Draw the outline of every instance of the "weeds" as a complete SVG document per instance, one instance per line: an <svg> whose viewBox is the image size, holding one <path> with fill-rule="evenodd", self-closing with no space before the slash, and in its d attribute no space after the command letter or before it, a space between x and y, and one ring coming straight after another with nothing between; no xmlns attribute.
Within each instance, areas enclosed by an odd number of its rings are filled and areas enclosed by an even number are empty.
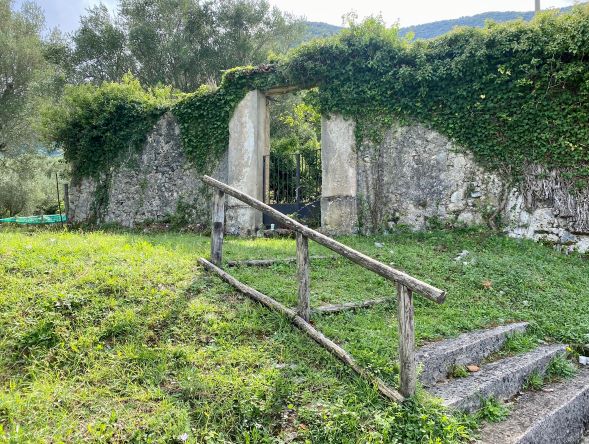
<svg viewBox="0 0 589 444"><path fill-rule="evenodd" d="M484 400L481 408L474 414L475 418L479 421L485 421L493 423L499 422L505 420L509 414L509 410L508 406L494 398L489 398Z"/></svg>
<svg viewBox="0 0 589 444"><path fill-rule="evenodd" d="M536 391L541 389L544 383L544 379L543 375L538 372L533 372L527 379L523 387L524 390L536 390Z"/></svg>
<svg viewBox="0 0 589 444"><path fill-rule="evenodd" d="M547 370L546 374L548 379L551 380L565 379L572 378L577 372L577 367L569 360L564 356L556 356L551 362Z"/></svg>
<svg viewBox="0 0 589 444"><path fill-rule="evenodd" d="M463 378L468 377L470 373L464 365L454 365L450 373L453 378Z"/></svg>
<svg viewBox="0 0 589 444"><path fill-rule="evenodd" d="M421 394L413 403L398 406L382 401L377 392L289 324L287 320L237 295L228 285L207 277L195 266L197 257L209 255L209 237L175 234L150 234L0 229L0 442L38 442L178 442L180 436L188 442L275 442L296 436L296 440L322 443L391 442L467 442L473 419L453 416ZM576 255L565 256L532 242L516 241L475 229L426 233L398 232L387 236L342 238L345 243L447 291L448 299L442 306L415 295L416 331L418 342L454 336L462 332L517 320L533 321L535 337L551 341L582 342L589 329L589 263ZM393 386L398 377L395 305L313 318L317 327ZM391 283L342 259L313 261L311 268L312 305L396 296ZM236 277L291 307L297 303L296 264L257 269L241 267L231 271ZM290 239L227 239L223 249L227 260L294 257L295 243ZM466 265L452 260L461 250L468 250L475 261ZM499 417L502 409L490 405L480 416ZM327 255L325 250L312 243L311 255ZM508 348L522 350L525 340L517 339ZM566 367L555 363L554 374L566 373ZM491 289L480 288L483 279L494 283Z"/></svg>

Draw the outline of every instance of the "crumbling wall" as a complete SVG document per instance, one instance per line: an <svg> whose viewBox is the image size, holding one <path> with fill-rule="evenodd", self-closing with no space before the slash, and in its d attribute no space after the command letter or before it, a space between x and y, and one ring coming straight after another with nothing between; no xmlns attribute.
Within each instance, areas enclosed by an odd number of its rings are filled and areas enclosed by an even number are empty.
<svg viewBox="0 0 589 444"><path fill-rule="evenodd" d="M465 225L486 224L492 227L504 226L508 235L551 242L568 250L589 251L589 183L584 187L566 180L562 172L548 171L537 165L527 167L523 180L514 185L508 180L486 170L476 163L471 155L440 134L419 124L405 125L394 123L379 144L365 142L358 150L358 213L360 229L366 232L388 229L401 224L417 229L425 229L440 222Z"/></svg>
<svg viewBox="0 0 589 444"><path fill-rule="evenodd" d="M166 114L158 122L148 136L143 150L139 153L133 153L121 162L120 166L104 173L101 179L85 178L73 183L70 188L69 219L75 223L95 221L101 223L113 223L130 228L139 223L168 221L173 218L195 224L207 225L210 221L210 191L199 179L199 175L186 159L181 145L179 125L171 114ZM213 175L223 181L227 180L227 161L226 156L217 165L212 167Z"/></svg>

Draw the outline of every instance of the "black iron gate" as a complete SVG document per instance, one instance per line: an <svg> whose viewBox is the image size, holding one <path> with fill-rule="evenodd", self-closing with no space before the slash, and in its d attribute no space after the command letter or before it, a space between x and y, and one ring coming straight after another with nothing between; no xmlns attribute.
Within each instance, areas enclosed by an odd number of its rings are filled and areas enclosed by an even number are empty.
<svg viewBox="0 0 589 444"><path fill-rule="evenodd" d="M263 181L264 201L272 207L283 213L304 221L310 226L320 226L321 172L321 150L316 150L306 150L297 154L283 153L272 153L264 157L264 176ZM264 215L264 225L278 224L268 216Z"/></svg>

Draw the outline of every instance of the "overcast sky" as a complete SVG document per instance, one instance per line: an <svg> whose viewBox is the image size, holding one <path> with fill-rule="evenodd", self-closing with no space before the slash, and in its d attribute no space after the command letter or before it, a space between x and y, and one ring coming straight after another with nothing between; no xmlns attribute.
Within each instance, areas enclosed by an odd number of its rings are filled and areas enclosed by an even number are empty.
<svg viewBox="0 0 589 444"><path fill-rule="evenodd" d="M334 1L302 0L270 0L271 3L284 10L306 18L311 21L321 21L336 25L342 25L342 15L354 10L360 18L370 15L381 14L389 25L399 20L401 26L405 26L472 15L483 12L492 11L523 11L534 10L534 0L390 0L338 0ZM77 28L79 21L79 17L87 7L100 3L100 0L36 0L46 10L47 24L50 28L57 26L66 31L71 31ZM567 6L573 4L574 0L542 0L542 8ZM117 2L114 0L101 0L110 7ZM16 0L16 5L20 4L24 0Z"/></svg>

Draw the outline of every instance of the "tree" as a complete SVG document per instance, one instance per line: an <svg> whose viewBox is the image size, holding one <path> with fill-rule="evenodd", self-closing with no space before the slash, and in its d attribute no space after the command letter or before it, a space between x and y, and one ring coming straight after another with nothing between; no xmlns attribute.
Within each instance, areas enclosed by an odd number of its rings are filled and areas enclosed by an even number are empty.
<svg viewBox="0 0 589 444"><path fill-rule="evenodd" d="M41 156L30 152L19 156L8 158L0 158L0 218L18 215L43 214L54 213L57 205L55 175L57 171L61 180L67 177L67 167L60 158Z"/></svg>
<svg viewBox="0 0 589 444"><path fill-rule="evenodd" d="M227 69L242 65L256 65L265 61L269 53L282 53L287 51L304 33L306 27L303 22L288 14L283 13L277 7L271 7L267 1L245 0L221 0L215 3L216 31L214 38L214 46L218 55L218 69Z"/></svg>
<svg viewBox="0 0 589 444"><path fill-rule="evenodd" d="M87 10L87 14L81 18L81 26L75 33L73 37L74 50L72 56L72 62L75 67L76 78L77 82L87 82L100 83L104 81L111 81L120 80L125 73L134 69L133 60L127 48L127 38L120 24L110 14L106 6L101 4Z"/></svg>
<svg viewBox="0 0 589 444"><path fill-rule="evenodd" d="M0 155L21 151L27 148L32 144L34 139L30 131L31 121L31 107L33 100L32 92L35 88L37 83L42 77L42 72L48 67L43 55L43 47L39 34L43 26L44 21L40 9L31 3L24 3L21 12L13 12L11 0L0 0Z"/></svg>
<svg viewBox="0 0 589 444"><path fill-rule="evenodd" d="M215 31L215 22L210 4L191 0L122 0L120 7L121 17L128 31L130 51L139 66L137 76L144 84L151 85L159 83L170 85L184 91L191 91L196 89L204 82L211 67L216 66L215 55L212 46L212 37Z"/></svg>
<svg viewBox="0 0 589 444"><path fill-rule="evenodd" d="M125 72L130 71L145 85L167 84L186 92L194 91L203 83L218 82L223 70L237 66L263 63L270 52L280 52L291 46L305 30L301 21L270 6L266 0L120 0L116 16L111 15L103 4L88 10L88 14L82 18L82 27L73 35L74 61L79 80L99 83L106 80L119 82Z"/></svg>
<svg viewBox="0 0 589 444"><path fill-rule="evenodd" d="M50 174L60 171L63 177L66 169L64 164L60 163L59 156L48 156L48 150L40 141L38 134L40 109L41 105L60 96L65 82L64 73L51 62L62 59L67 48L62 37L58 32L51 33L47 40L43 41L41 36L44 26L44 18L40 9L32 3L25 3L19 11L14 11L12 0L0 0L0 216L11 216L22 213L42 212L54 203L55 185Z"/></svg>

